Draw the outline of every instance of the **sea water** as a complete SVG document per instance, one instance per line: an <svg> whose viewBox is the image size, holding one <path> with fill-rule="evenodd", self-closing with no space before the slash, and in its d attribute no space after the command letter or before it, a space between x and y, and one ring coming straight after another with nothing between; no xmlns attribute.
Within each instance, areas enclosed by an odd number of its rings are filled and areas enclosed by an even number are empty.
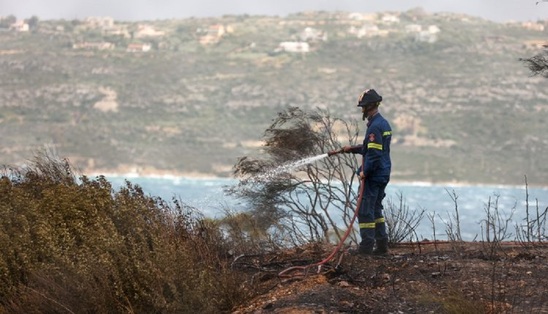
<svg viewBox="0 0 548 314"><path fill-rule="evenodd" d="M410 211L422 211L435 216L437 239L444 239L445 225L450 220L456 223L454 218L456 205L458 209L461 233L463 240L481 240L482 227L487 216L486 211L490 200L492 211L496 200L499 213L505 218L512 214L512 218L508 228L508 233L516 235L515 227L516 223L523 224L526 216L526 191L525 186L504 186L413 183L403 183L391 182L386 189L385 207L388 201L398 204L401 198ZM125 179L140 186L147 195L159 197L164 200L169 201L175 198L198 209L207 217L216 218L222 217L226 209L233 211L243 210L247 208L245 202L227 193L227 189L239 184L239 180L228 178L196 178L174 177L131 177L110 175L106 176L116 189L124 185ZM548 187L528 187L530 216L536 215L537 208L542 213L548 206ZM430 239L434 238L432 224L425 215L416 231L419 239Z"/></svg>

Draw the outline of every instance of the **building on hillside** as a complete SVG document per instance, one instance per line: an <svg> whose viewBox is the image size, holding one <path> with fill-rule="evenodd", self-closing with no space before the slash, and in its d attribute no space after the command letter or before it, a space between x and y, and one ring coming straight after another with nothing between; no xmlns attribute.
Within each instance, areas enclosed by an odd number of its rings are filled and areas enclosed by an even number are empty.
<svg viewBox="0 0 548 314"><path fill-rule="evenodd" d="M310 47L308 43L306 42L281 42L276 50L276 52L285 51L283 52L298 53L307 53L310 51Z"/></svg>
<svg viewBox="0 0 548 314"><path fill-rule="evenodd" d="M225 26L220 24L216 24L208 27L207 34L210 35L214 36L221 37L226 33L226 28L224 27Z"/></svg>
<svg viewBox="0 0 548 314"><path fill-rule="evenodd" d="M153 26L147 25L138 25L137 31L134 33L134 37L136 38L149 37L160 37L165 35L165 32L156 30Z"/></svg>
<svg viewBox="0 0 548 314"><path fill-rule="evenodd" d="M438 26L434 25L429 25L427 29L428 32L432 34L436 34L440 32L441 31Z"/></svg>
<svg viewBox="0 0 548 314"><path fill-rule="evenodd" d="M417 24L410 24L405 26L405 32L408 33L418 33L422 31L422 26Z"/></svg>
<svg viewBox="0 0 548 314"><path fill-rule="evenodd" d="M151 50L151 45L147 43L132 43L128 45L126 51L129 52L147 52Z"/></svg>
<svg viewBox="0 0 548 314"><path fill-rule="evenodd" d="M362 13L354 12L349 14L348 15L348 19L358 21L366 21L373 22L377 21L377 17L378 18L376 13Z"/></svg>
<svg viewBox="0 0 548 314"><path fill-rule="evenodd" d="M209 45L218 43L220 41L220 37L209 35L204 35L199 38L199 41L201 45Z"/></svg>
<svg viewBox="0 0 548 314"><path fill-rule="evenodd" d="M9 29L14 31L21 32L28 32L30 29L29 24L24 22L24 20L17 20L16 22L10 25Z"/></svg>
<svg viewBox="0 0 548 314"><path fill-rule="evenodd" d="M233 31L232 27L229 26L225 27L224 25L218 24L213 24L215 25L210 25L205 32L204 36L200 36L199 40L200 44L205 45L214 44L219 42L223 36L227 33L232 33Z"/></svg>
<svg viewBox="0 0 548 314"><path fill-rule="evenodd" d="M545 29L544 25L539 23L529 22L524 22L520 25L524 28L529 29L527 30L540 31L544 31Z"/></svg>
<svg viewBox="0 0 548 314"><path fill-rule="evenodd" d="M379 36L382 33L377 25L371 24L364 24L362 27L358 28L351 26L349 32L352 34L356 35L358 38L369 37Z"/></svg>
<svg viewBox="0 0 548 314"><path fill-rule="evenodd" d="M327 33L323 31L314 28L308 27L307 27L300 33L299 37L301 41L308 42L314 42L327 41Z"/></svg>
<svg viewBox="0 0 548 314"><path fill-rule="evenodd" d="M111 50L115 48L115 44L108 42L79 42L81 43L76 43L72 45L72 48L75 49L96 50Z"/></svg>
<svg viewBox="0 0 548 314"><path fill-rule="evenodd" d="M419 42L433 43L437 41L437 37L435 34L431 34L425 31L422 31L415 35L415 40Z"/></svg>
<svg viewBox="0 0 548 314"><path fill-rule="evenodd" d="M119 25L114 25L116 26L106 27L102 28L102 32L103 36L118 36L124 38L130 38L131 36L130 32L128 31L127 26Z"/></svg>
<svg viewBox="0 0 548 314"><path fill-rule="evenodd" d="M400 18L398 16L390 14L386 14L382 16L381 21L382 23L387 24L397 24L400 22Z"/></svg>
<svg viewBox="0 0 548 314"><path fill-rule="evenodd" d="M106 16L104 17L87 17L84 22L88 27L93 28L110 28L114 26L114 20L112 17Z"/></svg>
<svg viewBox="0 0 548 314"><path fill-rule="evenodd" d="M441 30L435 25L430 25L427 29L416 34L415 39L416 41L429 43L433 43L437 41L438 39L438 34Z"/></svg>

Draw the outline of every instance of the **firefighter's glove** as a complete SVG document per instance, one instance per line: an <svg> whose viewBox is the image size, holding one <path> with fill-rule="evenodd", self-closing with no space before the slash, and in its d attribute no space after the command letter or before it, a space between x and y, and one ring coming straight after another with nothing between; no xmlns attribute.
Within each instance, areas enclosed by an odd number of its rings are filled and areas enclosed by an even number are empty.
<svg viewBox="0 0 548 314"><path fill-rule="evenodd" d="M341 148L341 151L344 153L351 153L352 151L352 147L350 146L345 146Z"/></svg>
<svg viewBox="0 0 548 314"><path fill-rule="evenodd" d="M356 175L359 176L360 179L363 180L366 178L366 174L363 172L362 167L363 166L359 166L356 170Z"/></svg>

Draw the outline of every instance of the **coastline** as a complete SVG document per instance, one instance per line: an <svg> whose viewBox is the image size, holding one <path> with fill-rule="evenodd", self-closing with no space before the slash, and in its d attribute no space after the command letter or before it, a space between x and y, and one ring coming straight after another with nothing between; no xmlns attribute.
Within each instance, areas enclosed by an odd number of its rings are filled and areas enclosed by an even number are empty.
<svg viewBox="0 0 548 314"><path fill-rule="evenodd" d="M172 180L237 180L239 179L229 176L220 176L212 173L194 172L163 171L159 170L148 171L144 170L140 171L113 171L112 169L103 171L99 169L93 169L95 170L83 174L89 177L95 177L99 176L130 179L135 178L148 178ZM494 188L508 188L521 189L525 190L525 184L518 185L514 184L477 183L461 181L457 182L453 181L447 181L433 182L416 180L418 181L411 181L392 179L389 184L398 185L424 187L471 187ZM542 185L528 184L528 188L548 190L548 185Z"/></svg>
<svg viewBox="0 0 548 314"><path fill-rule="evenodd" d="M82 174L91 177L101 176L110 177L140 178L154 178L177 179L185 179L206 180L230 178L230 177L219 176L211 173L197 172L199 171L184 172L168 170L163 170L148 168L126 167L122 167L118 169L89 169L82 171Z"/></svg>

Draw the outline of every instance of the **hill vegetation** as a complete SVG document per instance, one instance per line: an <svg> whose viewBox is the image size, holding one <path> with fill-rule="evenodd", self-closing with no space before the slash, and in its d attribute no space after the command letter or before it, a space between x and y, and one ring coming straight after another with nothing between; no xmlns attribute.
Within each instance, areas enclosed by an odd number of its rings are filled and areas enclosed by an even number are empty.
<svg viewBox="0 0 548 314"><path fill-rule="evenodd" d="M262 133L279 111L293 105L305 110L326 109L333 115L348 121L361 118L354 101L364 88L375 88L384 98L382 112L392 123L394 130L393 158L394 164L393 180L444 181L505 184L522 184L526 174L530 184L545 184L548 180L548 165L542 159L548 152L546 113L548 109L546 79L532 76L519 60L537 54L546 35L546 21L502 24L457 14L432 14L416 9L411 11L376 14L309 12L282 17L248 16L131 22L100 18L40 21L36 16L29 20L29 31L13 26L13 17L4 18L0 26L0 164L22 165L37 147L49 144L84 172L167 172L183 174L195 173L228 176L239 156L260 154Z"/></svg>

